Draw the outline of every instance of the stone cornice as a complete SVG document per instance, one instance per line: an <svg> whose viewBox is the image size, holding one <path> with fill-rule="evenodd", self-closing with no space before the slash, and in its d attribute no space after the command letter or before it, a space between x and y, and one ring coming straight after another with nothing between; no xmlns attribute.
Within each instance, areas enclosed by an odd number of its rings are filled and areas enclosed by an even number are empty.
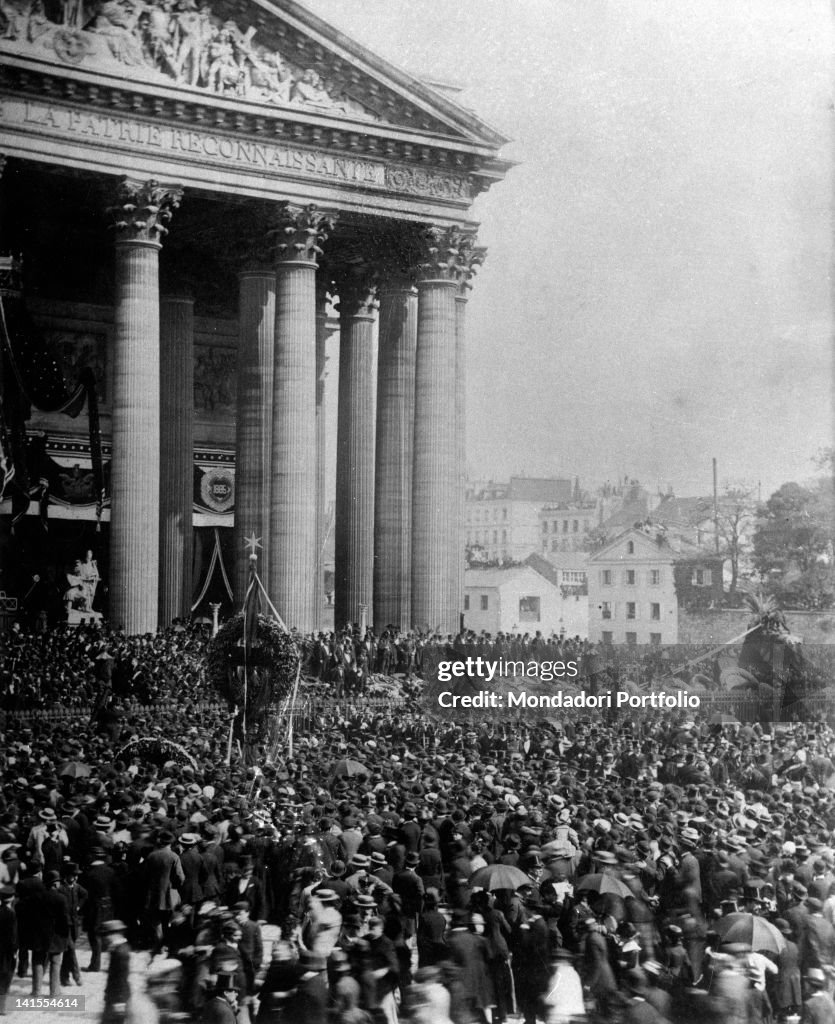
<svg viewBox="0 0 835 1024"><path fill-rule="evenodd" d="M46 62L4 55L0 73L0 90L46 102L67 104L106 116L146 118L158 123L204 131L231 132L236 136L304 147L317 147L359 158L396 162L415 174L448 174L466 183L466 194L470 198L500 179L512 164L498 159L494 149L466 140L423 133L380 122L358 122L305 110L280 109L262 104L211 95L199 91L144 82L131 83L111 75L74 68L58 68Z"/></svg>

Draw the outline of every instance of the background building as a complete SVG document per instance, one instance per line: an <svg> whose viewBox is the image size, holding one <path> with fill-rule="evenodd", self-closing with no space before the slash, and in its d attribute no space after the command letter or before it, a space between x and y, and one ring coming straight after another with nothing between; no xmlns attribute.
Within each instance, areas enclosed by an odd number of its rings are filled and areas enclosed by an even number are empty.
<svg viewBox="0 0 835 1024"><path fill-rule="evenodd" d="M571 479L512 476L509 482L469 482L466 490L464 519L466 548L478 554L471 561L480 560L490 562L523 561L529 554L540 551L540 514L544 505L570 501L573 491Z"/></svg>
<svg viewBox="0 0 835 1024"><path fill-rule="evenodd" d="M529 565L500 568L470 569L465 571L464 627L477 632L487 632L494 636L497 632L534 633L538 630L544 634L559 633L562 603L558 587Z"/></svg>
<svg viewBox="0 0 835 1024"><path fill-rule="evenodd" d="M593 642L661 645L677 643L679 606L719 604L722 594L722 558L663 530L648 528L627 530L590 557L588 575L589 637Z"/></svg>

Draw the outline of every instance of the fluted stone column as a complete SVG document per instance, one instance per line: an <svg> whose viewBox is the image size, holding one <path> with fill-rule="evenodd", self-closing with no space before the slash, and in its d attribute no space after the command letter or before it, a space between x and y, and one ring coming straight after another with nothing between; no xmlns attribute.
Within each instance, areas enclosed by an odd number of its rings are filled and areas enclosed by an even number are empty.
<svg viewBox="0 0 835 1024"><path fill-rule="evenodd" d="M273 601L286 624L305 632L312 630L317 618L314 607L316 560L316 305L315 301L317 257L332 222L312 205L300 210L283 203L277 229L275 361L273 382L272 449L269 545L269 576Z"/></svg>
<svg viewBox="0 0 835 1024"><path fill-rule="evenodd" d="M456 384L458 355L456 298L462 280L471 273L473 237L454 227L425 230L423 259L418 274L418 316L415 382L415 415L412 514L412 619L414 626L456 634L459 624L458 580L460 569L461 508L458 497L461 476Z"/></svg>
<svg viewBox="0 0 835 1024"><path fill-rule="evenodd" d="M411 608L412 491L418 292L409 281L401 279L384 283L380 289L377 394L377 422L375 467L373 621L378 633L390 624L405 630L412 625Z"/></svg>
<svg viewBox="0 0 835 1024"><path fill-rule="evenodd" d="M166 628L174 618L189 617L192 592L193 504L193 422L194 414L193 391L194 335L193 298L184 296L165 296L160 303L160 410L161 414L160 469L159 625Z"/></svg>
<svg viewBox="0 0 835 1024"><path fill-rule="evenodd" d="M340 319L340 338L335 529L335 624L337 628L349 623L361 623L364 605L367 615L371 613L373 598L374 519L374 474L376 370L375 334L376 288L369 275L361 273L358 278L343 274L338 280Z"/></svg>
<svg viewBox="0 0 835 1024"><path fill-rule="evenodd" d="M243 271L239 275L239 331L238 352L234 545L235 563L234 591L237 606L242 607L249 580L249 559L244 540L253 536L260 540L259 574L266 589L270 593L269 552L271 454L275 344L276 274L273 267L264 266Z"/></svg>
<svg viewBox="0 0 835 1024"><path fill-rule="evenodd" d="M459 283L456 298L456 438L458 470L459 474L457 519L458 527L458 571L455 579L452 599L458 611L457 625L463 611L464 579L466 560L465 496L466 486L466 310L468 294L471 289L470 281L477 268L485 261L486 249L474 245L474 235L468 234L461 237L458 251Z"/></svg>
<svg viewBox="0 0 835 1024"><path fill-rule="evenodd" d="M158 618L160 401L159 302L158 261L161 243L174 209L179 205L183 191L151 181L144 183L121 181L115 205L111 207L116 235L115 252L114 368L113 372L110 552L110 622L132 634L156 631Z"/></svg>
<svg viewBox="0 0 835 1024"><path fill-rule="evenodd" d="M328 324L328 293L326 284L320 273L317 279L316 304L316 571L314 597L315 616L314 627L318 629L322 627L325 601L324 572L324 553L326 538L326 522L327 436L325 383L327 378L326 365L326 345L330 330Z"/></svg>

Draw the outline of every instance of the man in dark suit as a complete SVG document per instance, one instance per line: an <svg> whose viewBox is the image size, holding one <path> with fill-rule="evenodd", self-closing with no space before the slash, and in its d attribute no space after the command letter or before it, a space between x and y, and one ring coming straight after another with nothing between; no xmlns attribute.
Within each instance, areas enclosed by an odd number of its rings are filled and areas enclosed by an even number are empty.
<svg viewBox="0 0 835 1024"><path fill-rule="evenodd" d="M81 884L87 893L87 898L82 910L82 923L90 944L91 954L90 964L83 970L97 973L101 968L102 941L99 929L105 921L112 919L117 900L119 887L116 873L105 861L104 849L95 846L91 851L91 864L81 877Z"/></svg>
<svg viewBox="0 0 835 1024"><path fill-rule="evenodd" d="M828 920L823 917L821 900L808 896L805 902L808 912L799 941L800 967L805 974L812 968L823 968L831 966L835 960L835 930Z"/></svg>
<svg viewBox="0 0 835 1024"><path fill-rule="evenodd" d="M0 1014L6 1014L6 999L13 977L18 938L17 933L17 918L12 906L14 895L14 887L10 885L0 886Z"/></svg>
<svg viewBox="0 0 835 1024"><path fill-rule="evenodd" d="M126 926L118 919L103 922L99 930L105 949L110 955L108 971L104 994L104 1005L100 1024L124 1024L127 1001L130 996L130 956L131 950L126 938Z"/></svg>
<svg viewBox="0 0 835 1024"><path fill-rule="evenodd" d="M214 991L210 999L206 1002L200 1020L201 1024L236 1024L236 1013L238 1006L238 994L235 984L234 975L229 973L218 973Z"/></svg>
<svg viewBox="0 0 835 1024"><path fill-rule="evenodd" d="M26 870L26 876L17 883L16 892L17 898L15 908L18 930L18 975L24 978L28 970L29 952L32 958L32 995L39 996L50 937L46 912L46 891L38 864L32 864Z"/></svg>
<svg viewBox="0 0 835 1024"><path fill-rule="evenodd" d="M68 944L63 956L61 967L61 985L69 986L71 978L77 985L81 986L81 976L76 951L76 944L81 928L81 912L87 897L86 891L78 882L78 865L69 860L62 867L62 882L60 890L67 900L70 924L70 931Z"/></svg>
<svg viewBox="0 0 835 1024"><path fill-rule="evenodd" d="M54 998L61 995L60 980L61 963L70 941L70 914L68 900L61 890L61 877L59 871L47 871L44 876L44 883L47 890L45 904L46 919L49 930L49 940L46 950L46 960L44 966L49 965L49 995Z"/></svg>
<svg viewBox="0 0 835 1024"><path fill-rule="evenodd" d="M183 904L196 908L203 898L203 882L206 876L206 868L204 859L198 848L199 836L195 833L183 833L178 840L182 849L180 859L184 875L184 880L180 889L180 894ZM191 918L193 922L194 916L192 912Z"/></svg>
<svg viewBox="0 0 835 1024"><path fill-rule="evenodd" d="M174 838L171 832L163 829L158 836L157 847L147 858L144 864L145 896L145 909L147 917L147 926L150 934L152 955L160 954L164 943L173 908L173 899L172 890L181 888L185 878L180 858L171 848Z"/></svg>
<svg viewBox="0 0 835 1024"><path fill-rule="evenodd" d="M415 872L415 868L419 865L420 857L417 852L409 852L406 856L406 862L404 868L395 873L392 882L392 889L401 898L401 914L404 937L409 941L416 933L417 919L422 911L425 892L423 881Z"/></svg>
<svg viewBox="0 0 835 1024"><path fill-rule="evenodd" d="M249 905L245 900L235 904L233 908L236 921L240 928L241 936L238 942L238 950L243 966L246 983L246 997L251 998L255 993L255 982L256 976L262 965L263 959L263 947L260 924L250 919Z"/></svg>

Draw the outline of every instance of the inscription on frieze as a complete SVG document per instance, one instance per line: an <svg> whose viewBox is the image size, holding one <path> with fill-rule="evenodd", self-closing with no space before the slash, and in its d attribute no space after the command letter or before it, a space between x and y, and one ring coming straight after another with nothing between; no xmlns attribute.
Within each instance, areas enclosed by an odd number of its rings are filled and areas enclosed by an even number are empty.
<svg viewBox="0 0 835 1024"><path fill-rule="evenodd" d="M8 98L0 103L0 117L4 123L38 128L46 133L123 146L134 151L158 151L170 156L264 173L278 172L304 178L312 177L357 187L456 201L471 199L471 185L466 176L374 160L352 157L278 143L244 139L223 133L183 128L41 102Z"/></svg>

